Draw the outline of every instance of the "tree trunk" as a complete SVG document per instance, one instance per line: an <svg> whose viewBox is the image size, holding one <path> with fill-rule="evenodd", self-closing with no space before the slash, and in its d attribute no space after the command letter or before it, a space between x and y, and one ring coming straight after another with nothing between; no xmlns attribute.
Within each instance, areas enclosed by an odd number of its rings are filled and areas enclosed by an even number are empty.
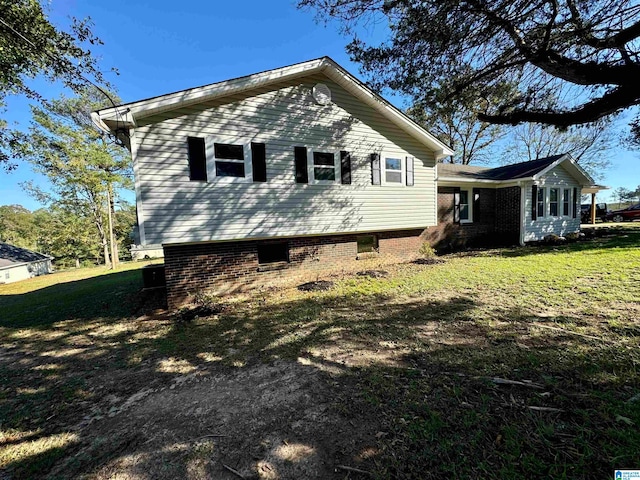
<svg viewBox="0 0 640 480"><path fill-rule="evenodd" d="M113 189L110 183L108 189L109 199L109 238L111 245L111 252L113 265L114 269L118 265L119 261L119 257L118 246L116 236L114 232L113 223L115 219L115 203L113 193Z"/></svg>

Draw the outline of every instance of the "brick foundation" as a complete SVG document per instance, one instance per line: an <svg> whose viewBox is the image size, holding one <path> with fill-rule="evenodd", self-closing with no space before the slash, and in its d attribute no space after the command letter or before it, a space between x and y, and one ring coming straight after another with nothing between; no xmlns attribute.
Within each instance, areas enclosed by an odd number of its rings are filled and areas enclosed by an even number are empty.
<svg viewBox="0 0 640 480"><path fill-rule="evenodd" d="M175 308L186 302L196 291L205 290L218 294L237 292L261 285L271 285L313 278L319 272L329 270L350 270L363 268L362 258L374 258L377 263L390 263L410 260L417 257L419 248L425 240L424 229L377 233L378 243L378 253L357 255L357 235L337 235L313 237L300 237L288 239L290 261L263 265L258 264L258 241L242 241L164 246L168 308Z"/></svg>

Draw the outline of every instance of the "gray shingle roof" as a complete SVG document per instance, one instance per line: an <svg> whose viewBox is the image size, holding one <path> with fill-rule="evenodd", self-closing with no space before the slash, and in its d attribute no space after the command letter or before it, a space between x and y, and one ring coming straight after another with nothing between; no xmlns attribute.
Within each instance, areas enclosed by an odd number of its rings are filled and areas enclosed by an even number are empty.
<svg viewBox="0 0 640 480"><path fill-rule="evenodd" d="M542 171L557 160L565 155L561 154L533 160L494 168L454 164L438 164L438 174L440 177L464 179L470 180L474 179L481 180L493 180L497 181L512 180L531 177Z"/></svg>
<svg viewBox="0 0 640 480"><path fill-rule="evenodd" d="M34 252L30 250L18 247L2 242L0 242L0 267L5 267L17 264L27 263L49 259L52 257L40 253Z"/></svg>

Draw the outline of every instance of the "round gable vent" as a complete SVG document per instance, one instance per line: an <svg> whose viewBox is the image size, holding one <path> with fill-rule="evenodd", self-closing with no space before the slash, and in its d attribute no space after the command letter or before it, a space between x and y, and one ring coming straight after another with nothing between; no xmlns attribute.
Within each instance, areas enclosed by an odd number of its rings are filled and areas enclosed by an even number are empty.
<svg viewBox="0 0 640 480"><path fill-rule="evenodd" d="M313 97L318 104L322 105L326 105L331 103L331 92L327 85L321 83L317 83L313 88Z"/></svg>

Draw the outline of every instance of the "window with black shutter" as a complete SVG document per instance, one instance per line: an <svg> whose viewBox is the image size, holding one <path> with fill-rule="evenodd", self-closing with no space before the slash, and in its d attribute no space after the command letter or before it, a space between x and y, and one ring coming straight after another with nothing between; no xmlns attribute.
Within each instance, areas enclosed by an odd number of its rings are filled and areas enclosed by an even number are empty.
<svg viewBox="0 0 640 480"><path fill-rule="evenodd" d="M251 142L251 156L252 164L253 182L267 182L266 161L266 147L264 143Z"/></svg>
<svg viewBox="0 0 640 480"><path fill-rule="evenodd" d="M295 173L296 183L308 183L307 155L307 151L306 147L294 147Z"/></svg>
<svg viewBox="0 0 640 480"><path fill-rule="evenodd" d="M340 151L341 167L341 184L351 184L351 154L347 151Z"/></svg>
<svg viewBox="0 0 640 480"><path fill-rule="evenodd" d="M190 180L195 181L207 181L206 155L205 142L205 138L193 137L188 137L188 157Z"/></svg>

